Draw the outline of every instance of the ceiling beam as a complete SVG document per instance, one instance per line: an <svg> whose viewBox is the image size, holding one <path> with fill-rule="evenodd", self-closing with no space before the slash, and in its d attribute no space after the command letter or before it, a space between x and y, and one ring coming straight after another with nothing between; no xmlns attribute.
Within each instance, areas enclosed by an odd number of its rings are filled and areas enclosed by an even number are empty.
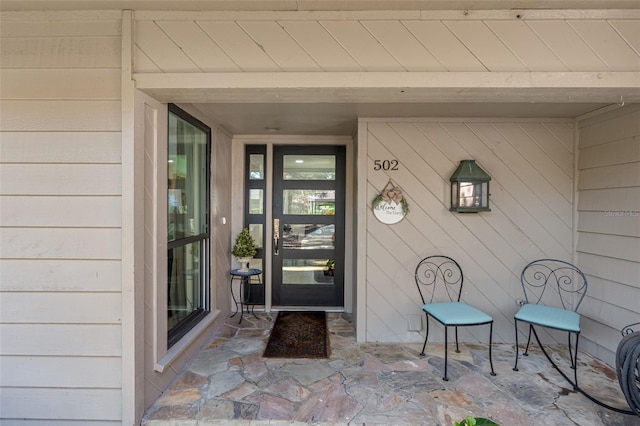
<svg viewBox="0 0 640 426"><path fill-rule="evenodd" d="M575 103L594 102L611 103L624 102L631 103L640 102L640 72L321 72L268 72L264 73L137 73L133 75L137 88L162 102L225 103L297 103L336 102L346 103L379 102L427 103L448 102L528 102Z"/></svg>

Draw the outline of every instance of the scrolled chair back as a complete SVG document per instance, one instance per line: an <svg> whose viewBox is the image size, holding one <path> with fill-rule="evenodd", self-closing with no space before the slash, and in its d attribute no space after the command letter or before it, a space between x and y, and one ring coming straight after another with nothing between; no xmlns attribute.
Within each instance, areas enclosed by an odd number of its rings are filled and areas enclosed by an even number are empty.
<svg viewBox="0 0 640 426"><path fill-rule="evenodd" d="M455 260L447 256L439 255L425 257L417 266L415 272L415 281L421 296L423 304L430 303L439 298L447 298L451 301L459 301L462 289L464 278L461 268Z"/></svg>
<svg viewBox="0 0 640 426"><path fill-rule="evenodd" d="M586 293L588 284L584 273L574 265L565 261L554 259L539 259L528 264L521 273L521 281L526 303L543 304L559 307L568 310L577 311Z"/></svg>

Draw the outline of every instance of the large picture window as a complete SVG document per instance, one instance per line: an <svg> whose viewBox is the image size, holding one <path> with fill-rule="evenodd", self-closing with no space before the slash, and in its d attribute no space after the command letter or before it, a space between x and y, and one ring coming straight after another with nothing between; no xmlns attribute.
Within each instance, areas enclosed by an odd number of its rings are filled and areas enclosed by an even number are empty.
<svg viewBox="0 0 640 426"><path fill-rule="evenodd" d="M172 346L206 315L209 310L209 175L211 132L208 127L174 105L169 105L168 130L168 188L167 199L168 225L167 229L168 241L167 317L168 333L168 347Z"/></svg>

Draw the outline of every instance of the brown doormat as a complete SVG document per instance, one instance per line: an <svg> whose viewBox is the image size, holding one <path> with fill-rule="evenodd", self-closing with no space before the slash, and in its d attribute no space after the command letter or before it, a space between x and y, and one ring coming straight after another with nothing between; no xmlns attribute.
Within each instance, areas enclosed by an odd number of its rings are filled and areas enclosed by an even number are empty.
<svg viewBox="0 0 640 426"><path fill-rule="evenodd" d="M265 350L263 356L277 358L329 358L329 343L325 312L287 312L281 311L278 315Z"/></svg>

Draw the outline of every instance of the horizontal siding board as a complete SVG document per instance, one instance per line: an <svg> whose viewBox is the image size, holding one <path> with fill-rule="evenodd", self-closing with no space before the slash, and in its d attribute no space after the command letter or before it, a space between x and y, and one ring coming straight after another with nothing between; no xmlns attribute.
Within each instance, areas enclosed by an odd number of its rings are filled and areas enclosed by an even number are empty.
<svg viewBox="0 0 640 426"><path fill-rule="evenodd" d="M236 22L218 21L200 21L199 25L231 59L236 64L244 71L249 72L258 72L281 71L278 66L264 51Z"/></svg>
<svg viewBox="0 0 640 426"><path fill-rule="evenodd" d="M589 286L588 291L588 296L594 299L602 301L604 303L632 311L637 311L637 301L640 300L640 286L630 286L588 275L587 278ZM617 324L616 328L621 327Z"/></svg>
<svg viewBox="0 0 640 426"><path fill-rule="evenodd" d="M84 37L3 37L1 45L2 60L0 67L5 69L18 68L22 69L37 68L110 68L119 69L121 65L121 36L98 36Z"/></svg>
<svg viewBox="0 0 640 426"><path fill-rule="evenodd" d="M398 21L384 20L386 21L363 21L362 23L395 59L408 71L445 71L445 69L421 43Z"/></svg>
<svg viewBox="0 0 640 426"><path fill-rule="evenodd" d="M121 291L121 262L117 260L70 260L60 259L52 260L0 259L0 290L10 292L106 292L116 292Z"/></svg>
<svg viewBox="0 0 640 426"><path fill-rule="evenodd" d="M556 20L529 20L527 23L564 64L571 71L577 72L584 71L606 71L610 70L576 32L572 28L566 21Z"/></svg>
<svg viewBox="0 0 640 426"><path fill-rule="evenodd" d="M578 252L578 265L583 272L587 275L629 286L636 288L640 288L640 282L637 280L640 275L640 263L608 257Z"/></svg>
<svg viewBox="0 0 640 426"><path fill-rule="evenodd" d="M458 38L489 71L497 72L504 71L527 71L527 68L522 64L496 35L487 27L483 21L445 21L444 23L449 29Z"/></svg>
<svg viewBox="0 0 640 426"><path fill-rule="evenodd" d="M323 70L329 72L352 71L362 71L363 69L327 31L316 21L279 21L279 23L314 60Z"/></svg>
<svg viewBox="0 0 640 426"><path fill-rule="evenodd" d="M0 196L0 202L3 206L0 210L0 223L7 227L120 227L122 210L121 203L121 197L117 196L98 197L76 196L39 196L35 197L27 196L14 197L10 196Z"/></svg>
<svg viewBox="0 0 640 426"><path fill-rule="evenodd" d="M30 99L44 100L48 99L85 100L119 100L121 96L121 71L117 69L6 69L1 71L0 90L3 99L25 100Z"/></svg>
<svg viewBox="0 0 640 426"><path fill-rule="evenodd" d="M412 33L448 71L487 71L487 69L451 32L442 22L436 21L403 21L403 23Z"/></svg>
<svg viewBox="0 0 640 426"><path fill-rule="evenodd" d="M544 43L526 23L521 20L515 21L501 20L490 20L484 22L496 35L524 65L530 71L567 71L567 68L549 48Z"/></svg>
<svg viewBox="0 0 640 426"><path fill-rule="evenodd" d="M41 419L3 419L3 426L119 426L123 423L121 421L79 420L63 420Z"/></svg>
<svg viewBox="0 0 640 426"><path fill-rule="evenodd" d="M321 21L321 25L333 36L366 71L371 71L375 72L384 71L403 71L405 70L373 36L366 29L359 21L335 21Z"/></svg>
<svg viewBox="0 0 640 426"><path fill-rule="evenodd" d="M611 217L615 217L618 212L623 214L626 212L640 212L640 186L634 187L609 189L584 190L580 192L578 207L578 211L598 211L605 212Z"/></svg>
<svg viewBox="0 0 640 426"><path fill-rule="evenodd" d="M242 21L238 23L266 53L283 71L291 71L312 72L321 71L320 67L286 32L277 22L271 21Z"/></svg>
<svg viewBox="0 0 640 426"><path fill-rule="evenodd" d="M621 164L633 162L640 162L640 135L634 137L605 144L591 146L580 151L579 162L578 168L583 169Z"/></svg>
<svg viewBox="0 0 640 426"><path fill-rule="evenodd" d="M586 169L580 171L579 190L603 189L610 188L619 188L640 186L640 162Z"/></svg>
<svg viewBox="0 0 640 426"><path fill-rule="evenodd" d="M122 413L122 391L113 389L52 389L6 388L2 390L1 408L2 416L7 419L49 419L90 421L91 420L120 420Z"/></svg>
<svg viewBox="0 0 640 426"><path fill-rule="evenodd" d="M0 252L4 259L98 259L113 260L121 258L121 229L101 229L85 228L81 229L67 228L54 229L46 228L4 228L0 238Z"/></svg>
<svg viewBox="0 0 640 426"><path fill-rule="evenodd" d="M584 125L580 127L580 147L584 149L596 145L637 137L640 133L640 111L636 110L631 110L627 113L618 116L605 122L596 122L590 125Z"/></svg>
<svg viewBox="0 0 640 426"><path fill-rule="evenodd" d="M153 59L153 62L164 72L194 72L201 71L197 66L185 53L180 47L176 45L156 23L151 21L137 21L135 25L135 45Z"/></svg>
<svg viewBox="0 0 640 426"><path fill-rule="evenodd" d="M121 358L117 357L45 357L23 356L2 356L2 385L8 387L72 388L120 388L122 380L121 369Z"/></svg>
<svg viewBox="0 0 640 426"><path fill-rule="evenodd" d="M568 23L589 46L607 65L613 71L637 71L640 64L640 56L624 41L610 24L604 20L572 20Z"/></svg>
<svg viewBox="0 0 640 426"><path fill-rule="evenodd" d="M117 357L121 356L121 325L67 324L0 324L0 339L3 355L44 356L98 356Z"/></svg>
<svg viewBox="0 0 640 426"><path fill-rule="evenodd" d="M578 231L612 235L625 235L633 237L640 237L640 211L636 216L635 212L621 212L581 211L578 217Z"/></svg>
<svg viewBox="0 0 640 426"><path fill-rule="evenodd" d="M89 164L2 164L0 168L0 195L88 195L92 196L107 195L121 195L121 169L119 165Z"/></svg>
<svg viewBox="0 0 640 426"><path fill-rule="evenodd" d="M198 69L204 72L235 72L240 71L239 67L227 56L195 22L189 21L158 21L157 24L188 57L197 65Z"/></svg>
<svg viewBox="0 0 640 426"><path fill-rule="evenodd" d="M121 164L122 137L121 132L57 132L53 133L39 132L1 132L0 137L0 163L84 163Z"/></svg>
<svg viewBox="0 0 640 426"><path fill-rule="evenodd" d="M5 323L40 324L44 323L53 324L116 324L120 322L122 316L121 309L122 302L120 293L101 293L93 292L89 293L49 292L38 293L28 292L3 293L0 299L0 322Z"/></svg>
<svg viewBox="0 0 640 426"><path fill-rule="evenodd" d="M0 117L0 128L4 131L92 131L121 131L121 101L48 101L8 100L0 102L0 109L2 113Z"/></svg>
<svg viewBox="0 0 640 426"><path fill-rule="evenodd" d="M73 19L65 20L52 20L45 18L42 20L36 20L32 21L24 20L16 21L4 20L0 26L0 36L23 37L44 37L85 36L119 36L121 33L121 20L98 20L94 19L78 20Z"/></svg>
<svg viewBox="0 0 640 426"><path fill-rule="evenodd" d="M640 238L626 236L597 234L581 232L578 241L577 250L582 253L586 253L617 258L636 262L640 263ZM640 222L640 210L635 218Z"/></svg>

